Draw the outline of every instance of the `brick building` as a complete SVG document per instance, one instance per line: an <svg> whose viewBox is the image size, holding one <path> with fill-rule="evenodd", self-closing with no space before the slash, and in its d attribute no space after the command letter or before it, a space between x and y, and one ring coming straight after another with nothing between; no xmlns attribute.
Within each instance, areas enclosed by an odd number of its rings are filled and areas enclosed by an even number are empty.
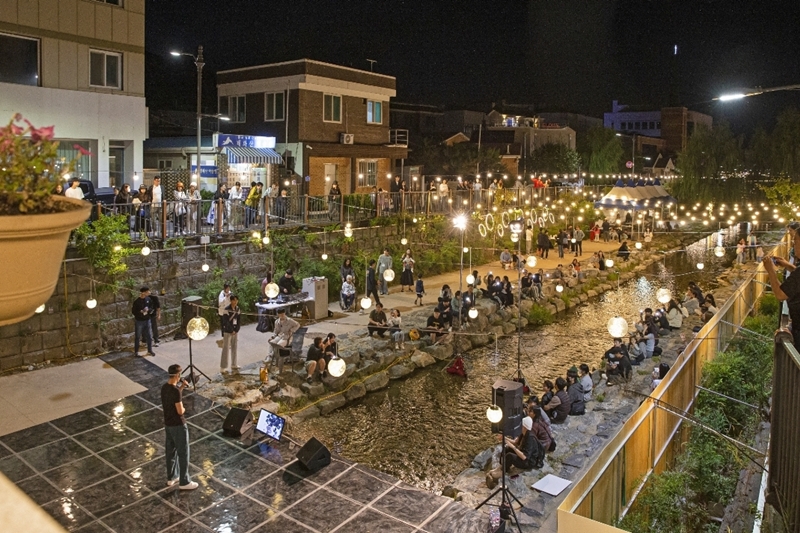
<svg viewBox="0 0 800 533"><path fill-rule="evenodd" d="M333 181L338 181L343 193L366 191L375 186L387 188L389 181L386 176L394 171L396 162L407 158L407 133L401 130L391 130L389 126L390 99L396 95L394 77L306 59L223 71L217 73L219 104L219 112L231 118L220 126L225 133L276 137L276 151L282 155L288 169L298 179L304 192L315 196L327 193Z"/></svg>

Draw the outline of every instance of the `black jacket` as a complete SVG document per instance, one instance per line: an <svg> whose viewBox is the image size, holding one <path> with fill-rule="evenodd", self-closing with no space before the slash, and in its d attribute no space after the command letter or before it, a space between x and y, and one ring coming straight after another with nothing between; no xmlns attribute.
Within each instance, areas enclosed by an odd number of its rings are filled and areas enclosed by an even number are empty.
<svg viewBox="0 0 800 533"><path fill-rule="evenodd" d="M369 291L373 290L377 290L377 286L376 273L374 267L369 267L367 271L367 290Z"/></svg>
<svg viewBox="0 0 800 533"><path fill-rule="evenodd" d="M281 294L294 294L297 290L297 286L294 277L290 278L284 275L280 279L278 283L279 288Z"/></svg>
<svg viewBox="0 0 800 533"><path fill-rule="evenodd" d="M234 333L240 331L240 316L241 310L239 306L234 310L230 305L226 307L225 312L221 317L222 331L225 333Z"/></svg>

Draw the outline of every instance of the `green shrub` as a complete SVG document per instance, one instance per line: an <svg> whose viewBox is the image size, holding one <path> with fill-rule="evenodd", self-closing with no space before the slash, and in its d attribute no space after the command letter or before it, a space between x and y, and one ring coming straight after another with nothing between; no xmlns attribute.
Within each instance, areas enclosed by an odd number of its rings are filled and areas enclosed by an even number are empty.
<svg viewBox="0 0 800 533"><path fill-rule="evenodd" d="M610 281L617 281L619 278L619 274L616 272L612 272L607 274L607 280Z"/></svg>
<svg viewBox="0 0 800 533"><path fill-rule="evenodd" d="M758 308L759 314L769 316L777 314L780 306L780 303L773 293L767 293L762 296L759 301Z"/></svg>
<svg viewBox="0 0 800 533"><path fill-rule="evenodd" d="M537 304L533 304L527 316L528 324L534 326L538 326L551 324L554 320L554 318L550 312L544 307Z"/></svg>

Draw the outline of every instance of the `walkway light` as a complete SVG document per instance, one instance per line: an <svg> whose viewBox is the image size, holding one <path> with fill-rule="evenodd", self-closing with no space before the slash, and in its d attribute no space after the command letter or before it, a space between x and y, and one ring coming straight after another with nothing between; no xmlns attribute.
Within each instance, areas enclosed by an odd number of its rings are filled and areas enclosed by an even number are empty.
<svg viewBox="0 0 800 533"><path fill-rule="evenodd" d="M478 317L478 313L479 314L477 309L473 307L473 308L470 309L468 313L469 318L474 319Z"/></svg>
<svg viewBox="0 0 800 533"><path fill-rule="evenodd" d="M388 282L394 281L395 277L395 272L390 268L385 270L383 274L383 278Z"/></svg>
<svg viewBox="0 0 800 533"><path fill-rule="evenodd" d="M526 265L531 268L532 268L536 267L537 263L537 257L533 254L532 254L527 257L526 261Z"/></svg>
<svg viewBox="0 0 800 533"><path fill-rule="evenodd" d="M209 325L206 319L202 317L194 317L188 322L186 330L190 339L198 341L203 340L209 334Z"/></svg>
<svg viewBox="0 0 800 533"><path fill-rule="evenodd" d="M672 296L670 290L665 288L660 288L656 293L656 297L659 302L663 304L667 304L671 300Z"/></svg>
<svg viewBox="0 0 800 533"><path fill-rule="evenodd" d="M503 417L503 413L501 408L494 404L487 408L486 414L487 418L491 423L496 424L500 422Z"/></svg>
<svg viewBox="0 0 800 533"><path fill-rule="evenodd" d="M372 302L370 298L366 296L362 298L360 302L362 309L366 310L370 308L372 304Z"/></svg>
<svg viewBox="0 0 800 533"><path fill-rule="evenodd" d="M330 361L328 365L328 370L331 376L336 377L341 377L344 373L346 369L346 364L342 359L335 355Z"/></svg>
<svg viewBox="0 0 800 533"><path fill-rule="evenodd" d="M614 338L621 338L627 335L628 331L628 325L627 321L623 317L616 316L608 320L607 329L610 335Z"/></svg>

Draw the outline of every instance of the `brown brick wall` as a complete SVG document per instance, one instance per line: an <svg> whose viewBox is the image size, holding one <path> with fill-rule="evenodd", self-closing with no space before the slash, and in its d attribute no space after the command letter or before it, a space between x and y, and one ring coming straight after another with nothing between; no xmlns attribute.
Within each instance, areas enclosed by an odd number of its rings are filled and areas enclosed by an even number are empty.
<svg viewBox="0 0 800 533"><path fill-rule="evenodd" d="M350 189L351 165L351 159L346 157L311 157L309 160L309 175L311 179L309 186L309 194L313 196L325 195L328 185L325 181L325 164L335 164L338 166L336 179L343 194L348 194Z"/></svg>
<svg viewBox="0 0 800 533"><path fill-rule="evenodd" d="M323 111L324 93L309 91L299 91L299 103L301 111L297 121L299 128L298 134L300 139L307 142L326 142L339 143L341 133L350 133L355 135L354 144L375 144L380 145L387 144L389 139L389 105L388 101L383 102L382 116L384 123L380 125L366 124L366 99L342 96L341 115L341 123L323 122Z"/></svg>

